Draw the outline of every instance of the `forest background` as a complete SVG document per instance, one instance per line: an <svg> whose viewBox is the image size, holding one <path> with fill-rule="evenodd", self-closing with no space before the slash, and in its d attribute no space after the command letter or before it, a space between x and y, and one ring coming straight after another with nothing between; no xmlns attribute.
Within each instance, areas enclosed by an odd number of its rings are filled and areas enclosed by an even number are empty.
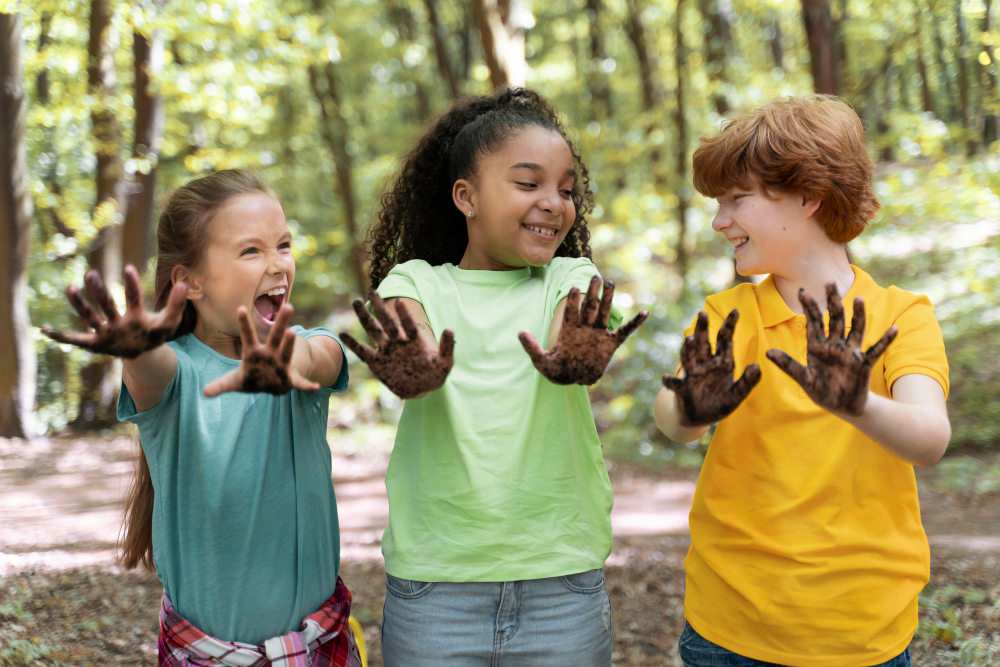
<svg viewBox="0 0 1000 667"><path fill-rule="evenodd" d="M96 267L119 293L122 265L136 264L150 288L152 239L161 199L171 189L210 170L249 165L260 170L283 197L297 261L296 322L361 333L349 301L365 291L363 242L383 187L424 127L455 98L525 84L547 95L564 115L590 169L598 203L590 219L595 263L619 285L615 300L626 312L648 307L652 317L624 346L591 394L616 496L614 549L606 571L615 610L615 665L677 664L675 644L682 622L686 512L707 443L672 443L655 430L649 411L662 374L675 368L683 330L709 295L736 284L730 246L710 228L716 204L692 191L689 160L698 140L743 106L816 91L844 96L861 115L878 161L875 188L884 208L849 252L877 281L930 295L941 323L951 366L952 445L939 467L916 472L932 556L931 583L923 594L914 658L921 665L996 665L1000 659L1000 530L1000 108L998 0L77 0L0 1L0 664L131 665L152 659L159 588L154 576L121 572L113 567L113 540L135 444L113 417L120 370L114 362L46 340L39 329L80 327L62 292ZM384 466L402 403L353 359L351 389L331 402L330 436L349 581L375 666L383 583L378 546L384 520Z"/></svg>

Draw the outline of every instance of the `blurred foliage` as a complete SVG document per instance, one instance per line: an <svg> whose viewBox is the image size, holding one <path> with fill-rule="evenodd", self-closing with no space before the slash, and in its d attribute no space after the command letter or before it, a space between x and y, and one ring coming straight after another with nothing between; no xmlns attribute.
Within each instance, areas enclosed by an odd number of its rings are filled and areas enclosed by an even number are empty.
<svg viewBox="0 0 1000 667"><path fill-rule="evenodd" d="M920 617L916 638L949 646L954 651L953 664L967 666L983 666L995 664L996 649L981 638L974 637L977 628L981 627L982 619L974 617L973 612L984 607L995 613L997 602L987 606L990 601L987 591L965 585L948 585L941 588L926 587L919 595Z"/></svg>
<svg viewBox="0 0 1000 667"><path fill-rule="evenodd" d="M164 30L167 45L164 72L154 83L164 100L167 121L158 166L159 190L165 192L210 169L256 165L283 196L297 260L296 316L305 324L358 329L348 302L358 290L348 264L354 247L319 106L309 84L308 67L330 65L337 75L361 230L376 209L379 192L430 116L448 107L451 93L439 70L425 3L418 0L327 0L322 18L312 2L265 0L121 0L113 3L118 87L112 105L130 147L133 121L132 31ZM1000 324L1000 167L996 146L969 151L972 138L953 93L959 54L966 53L976 118L1000 111L988 77L996 75L995 53L977 44L1000 44L1000 34L981 31L984 7L978 0L960 2L969 25L969 44L959 50L954 7L934 2L850 0L837 4L845 48L843 87L872 135L874 150L892 149L896 161L880 164L876 187L885 208L851 249L858 263L880 281L931 295L942 323L952 364L950 409L957 443L991 448L1000 440L1000 362L995 354ZM698 464L705 444L672 445L653 427L650 410L663 373L674 369L683 331L708 295L731 286L735 278L729 246L710 229L716 202L699 197L677 174L675 0L649 0L639 4L648 42L655 55L662 102L645 112L636 55L627 27L634 2L604 0L595 15L584 0L533 1L526 39L528 85L548 95L569 121L594 180L598 205L590 220L596 263L618 285L617 304L626 309L649 308L653 316L614 359L607 377L593 389L594 413L610 456ZM75 325L61 291L70 283L80 284L87 264L80 254L112 216L93 209L95 160L86 79L89 4L80 0L37 0L24 4L30 186L35 200L29 295L33 325L65 329ZM707 12L729 10L722 0L686 4L681 20L687 52L683 73L688 160L698 137L718 130L718 99L733 109L812 89L798 1L746 0L732 3L726 40L713 32ZM61 348L36 336L39 356L38 418L44 428L59 429L71 419L88 353ZM400 405L359 363L352 364L352 391L334 399L330 420L335 431L363 427L362 443L389 440ZM465 2L437 2L444 44L464 94L487 93L489 73ZM923 111L915 57L921 44L933 83L938 115ZM690 198L684 244L690 258L686 276L678 274L678 198ZM42 103L36 83L43 72L49 77L49 98ZM943 35L944 48L936 58L931 30ZM146 171L150 165L130 158L127 172ZM600 34L601 54L592 50L592 32ZM718 47L724 61L710 61L711 46ZM38 51L43 27L52 43Z"/></svg>
<svg viewBox="0 0 1000 667"><path fill-rule="evenodd" d="M992 493L1000 491L1000 454L991 465L971 456L956 456L950 457L941 462L938 467L938 474L935 480L935 487L940 491L944 492L955 491L959 492Z"/></svg>

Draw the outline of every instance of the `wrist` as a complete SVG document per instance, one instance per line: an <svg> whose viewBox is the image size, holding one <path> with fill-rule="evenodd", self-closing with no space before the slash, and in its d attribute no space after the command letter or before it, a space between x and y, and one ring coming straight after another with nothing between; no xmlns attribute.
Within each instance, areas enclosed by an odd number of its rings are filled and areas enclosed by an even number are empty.
<svg viewBox="0 0 1000 667"><path fill-rule="evenodd" d="M874 404L881 398L869 389L860 413L856 414L832 408L824 408L833 415L859 428L865 423L870 421Z"/></svg>

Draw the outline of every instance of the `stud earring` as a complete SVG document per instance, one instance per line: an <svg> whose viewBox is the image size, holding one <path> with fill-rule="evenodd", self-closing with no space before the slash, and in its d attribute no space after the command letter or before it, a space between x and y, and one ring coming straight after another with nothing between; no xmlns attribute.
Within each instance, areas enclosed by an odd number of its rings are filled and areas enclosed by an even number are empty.
<svg viewBox="0 0 1000 667"><path fill-rule="evenodd" d="M473 212L471 210L467 213L467 217L470 218L473 216Z"/></svg>

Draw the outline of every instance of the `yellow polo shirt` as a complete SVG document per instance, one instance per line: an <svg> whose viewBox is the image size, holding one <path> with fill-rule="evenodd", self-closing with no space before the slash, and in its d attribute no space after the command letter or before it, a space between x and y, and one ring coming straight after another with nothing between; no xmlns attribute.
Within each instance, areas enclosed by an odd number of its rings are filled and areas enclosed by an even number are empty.
<svg viewBox="0 0 1000 667"><path fill-rule="evenodd" d="M780 348L805 365L807 348L805 315L795 315L783 301L770 276L758 286L745 284L706 299L712 344L725 316L735 307L741 312L733 341L737 378L751 362L761 365L763 379L738 409L718 425L702 468L690 516L691 546L686 561L685 617L699 634L731 651L758 660L802 667L858 667L886 662L906 649L918 625L918 594L929 579L929 548L921 522L913 466L891 455L857 429L815 405L802 389L764 356L768 349ZM894 287L882 288L866 273L854 266L855 283L843 300L849 327L855 296L864 297L867 315L864 350L877 341L892 324L899 328L899 335L872 369L871 390L889 398L893 381L906 374L920 374L935 378L948 393L948 366L941 332L929 299Z"/></svg>

